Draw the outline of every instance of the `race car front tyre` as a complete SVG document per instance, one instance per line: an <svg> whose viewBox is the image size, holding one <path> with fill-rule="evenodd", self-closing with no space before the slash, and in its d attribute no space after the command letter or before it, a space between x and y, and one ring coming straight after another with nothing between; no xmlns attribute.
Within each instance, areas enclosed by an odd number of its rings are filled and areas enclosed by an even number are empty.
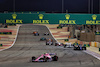
<svg viewBox="0 0 100 67"><path fill-rule="evenodd" d="M86 50L86 47L82 47L82 50Z"/></svg>
<svg viewBox="0 0 100 67"><path fill-rule="evenodd" d="M46 43L46 45L50 45L48 44Z"/></svg>
<svg viewBox="0 0 100 67"><path fill-rule="evenodd" d="M53 58L52 56L53 61L57 61L58 60L58 56L54 56Z"/></svg>
<svg viewBox="0 0 100 67"><path fill-rule="evenodd" d="M34 60L37 58L33 56L32 59L32 63L33 61Z"/></svg>
<svg viewBox="0 0 100 67"><path fill-rule="evenodd" d="M50 44L53 45L53 44L54 43Z"/></svg>

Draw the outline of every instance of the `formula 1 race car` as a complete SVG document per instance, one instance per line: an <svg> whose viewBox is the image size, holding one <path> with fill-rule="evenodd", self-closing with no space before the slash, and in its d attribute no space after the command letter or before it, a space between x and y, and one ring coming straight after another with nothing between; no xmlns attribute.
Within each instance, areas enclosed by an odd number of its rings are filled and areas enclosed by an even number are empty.
<svg viewBox="0 0 100 67"><path fill-rule="evenodd" d="M48 35L50 34L46 32L45 34L44 32L44 35Z"/></svg>
<svg viewBox="0 0 100 67"><path fill-rule="evenodd" d="M55 46L64 46L64 44L59 42L57 42L56 41Z"/></svg>
<svg viewBox="0 0 100 67"><path fill-rule="evenodd" d="M45 41L47 39L43 37L39 39L41 40L39 41Z"/></svg>
<svg viewBox="0 0 100 67"><path fill-rule="evenodd" d="M57 26L57 29L62 29L62 27L61 26Z"/></svg>
<svg viewBox="0 0 100 67"><path fill-rule="evenodd" d="M32 62L44 62L57 61L58 60L58 56L56 56L56 53L45 53L43 54L37 58L33 56L32 58ZM52 56L53 54L53 58Z"/></svg>
<svg viewBox="0 0 100 67"><path fill-rule="evenodd" d="M57 26L57 29L62 29L63 26L64 28L65 24L61 24Z"/></svg>
<svg viewBox="0 0 100 67"><path fill-rule="evenodd" d="M49 38L50 39L46 39L46 45L53 45L53 40Z"/></svg>
<svg viewBox="0 0 100 67"><path fill-rule="evenodd" d="M34 33L33 31L34 36L39 36L39 33L35 31Z"/></svg>
<svg viewBox="0 0 100 67"><path fill-rule="evenodd" d="M86 50L86 47L81 45L74 45L74 50Z"/></svg>
<svg viewBox="0 0 100 67"><path fill-rule="evenodd" d="M64 46L65 49L67 47L70 48L74 46L70 43L65 43Z"/></svg>

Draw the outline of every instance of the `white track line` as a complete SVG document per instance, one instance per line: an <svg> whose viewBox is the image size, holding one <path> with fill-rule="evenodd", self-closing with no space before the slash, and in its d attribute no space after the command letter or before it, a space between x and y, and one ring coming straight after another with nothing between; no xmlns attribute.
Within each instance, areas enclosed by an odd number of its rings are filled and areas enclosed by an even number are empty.
<svg viewBox="0 0 100 67"><path fill-rule="evenodd" d="M12 47L15 43L17 39L19 28L21 26L18 26L17 33L14 41L13 44L9 47L5 49L0 50L1 51L6 50Z"/></svg>
<svg viewBox="0 0 100 67"><path fill-rule="evenodd" d="M57 41L55 42L58 42L53 35L48 27L45 25L48 29L53 38Z"/></svg>
<svg viewBox="0 0 100 67"><path fill-rule="evenodd" d="M90 55L91 55L99 60L100 60L100 54L87 50L83 52L85 52L86 53Z"/></svg>

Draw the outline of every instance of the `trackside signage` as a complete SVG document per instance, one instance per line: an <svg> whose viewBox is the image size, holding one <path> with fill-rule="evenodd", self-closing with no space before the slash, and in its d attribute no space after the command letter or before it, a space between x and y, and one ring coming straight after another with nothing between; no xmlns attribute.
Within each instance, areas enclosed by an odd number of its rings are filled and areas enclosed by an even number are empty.
<svg viewBox="0 0 100 67"><path fill-rule="evenodd" d="M43 14L39 14L38 17L40 19L36 20L33 20L33 24L49 24L49 20L43 20L44 15Z"/></svg>
<svg viewBox="0 0 100 67"><path fill-rule="evenodd" d="M89 25L87 24L94 25L100 25L100 14L70 14L58 13L54 14L56 13L41 13L43 14L37 13L0 13L0 23L6 23L10 24L8 23L13 24L29 24L27 23L36 24L72 24L85 25Z"/></svg>
<svg viewBox="0 0 100 67"><path fill-rule="evenodd" d="M92 17L92 20L86 20L86 24L95 24L93 25L97 24L100 24L100 20L95 20L97 19L97 15L92 15L91 19Z"/></svg>
<svg viewBox="0 0 100 67"><path fill-rule="evenodd" d="M17 15L18 14L12 14L12 19L6 19L6 23L10 23L14 24L12 23L17 24L22 24L24 22L20 19L16 19Z"/></svg>
<svg viewBox="0 0 100 67"><path fill-rule="evenodd" d="M71 15L67 14L65 16L66 20L59 20L59 24L76 24L76 21L75 23L76 20L69 20L70 16Z"/></svg>

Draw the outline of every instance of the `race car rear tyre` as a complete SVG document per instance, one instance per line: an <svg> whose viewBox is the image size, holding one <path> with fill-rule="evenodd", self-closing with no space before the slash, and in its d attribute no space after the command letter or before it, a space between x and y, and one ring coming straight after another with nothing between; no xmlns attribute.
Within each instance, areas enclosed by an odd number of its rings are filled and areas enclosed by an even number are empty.
<svg viewBox="0 0 100 67"><path fill-rule="evenodd" d="M64 45L64 48L66 48L66 45Z"/></svg>
<svg viewBox="0 0 100 67"><path fill-rule="evenodd" d="M53 44L54 43L50 44L53 45Z"/></svg>
<svg viewBox="0 0 100 67"><path fill-rule="evenodd" d="M45 62L47 62L49 58L47 58L49 57L45 58Z"/></svg>
<svg viewBox="0 0 100 67"><path fill-rule="evenodd" d="M80 47L77 47L77 50L80 50Z"/></svg>
<svg viewBox="0 0 100 67"><path fill-rule="evenodd" d="M74 50L76 50L77 49L74 45Z"/></svg>
<svg viewBox="0 0 100 67"><path fill-rule="evenodd" d="M86 50L86 47L84 47L84 50Z"/></svg>
<svg viewBox="0 0 100 67"><path fill-rule="evenodd" d="M53 58L52 56L53 61L57 61L58 60L58 56L54 56Z"/></svg>

